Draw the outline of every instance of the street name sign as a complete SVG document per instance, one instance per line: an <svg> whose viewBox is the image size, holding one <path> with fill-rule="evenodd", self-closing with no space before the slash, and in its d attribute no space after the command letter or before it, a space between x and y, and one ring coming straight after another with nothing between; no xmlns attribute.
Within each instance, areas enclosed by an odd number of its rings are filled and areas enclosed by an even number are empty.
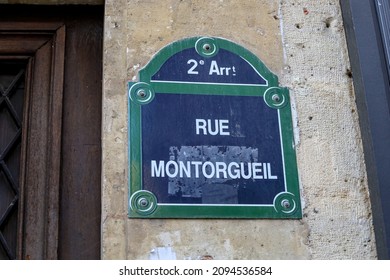
<svg viewBox="0 0 390 280"><path fill-rule="evenodd" d="M269 71L259 58L245 48L225 39L208 37L193 37L175 42L161 49L139 73L139 81L128 83L129 110L129 217L134 218L267 218L271 219L298 218L302 217L289 93L288 89L279 86L278 77Z"/></svg>

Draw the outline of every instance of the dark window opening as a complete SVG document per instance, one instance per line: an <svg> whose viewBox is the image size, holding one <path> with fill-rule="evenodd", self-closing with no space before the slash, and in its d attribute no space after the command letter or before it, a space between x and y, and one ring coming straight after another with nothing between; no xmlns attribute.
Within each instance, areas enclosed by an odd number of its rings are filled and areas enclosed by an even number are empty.
<svg viewBox="0 0 390 280"><path fill-rule="evenodd" d="M390 99L389 72L390 42L390 3L386 0L340 0L342 9L353 77L365 158L373 218L377 249L378 259L390 259L390 212L387 207L390 199Z"/></svg>

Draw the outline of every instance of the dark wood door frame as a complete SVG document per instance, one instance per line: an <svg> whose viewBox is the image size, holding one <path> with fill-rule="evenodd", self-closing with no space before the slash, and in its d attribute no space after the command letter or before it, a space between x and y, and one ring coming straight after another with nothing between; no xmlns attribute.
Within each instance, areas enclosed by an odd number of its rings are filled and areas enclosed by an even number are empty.
<svg viewBox="0 0 390 280"><path fill-rule="evenodd" d="M27 64L25 108L22 137L21 174L19 181L22 191L18 214L20 213L17 258L28 259L100 259L101 221L101 127L102 103L102 47L104 6L91 6L69 5L64 6L8 5L0 5L0 57L8 60L22 60Z"/></svg>
<svg viewBox="0 0 390 280"><path fill-rule="evenodd" d="M28 83L26 87L24 117L23 124L19 205L17 259L57 259L58 247L60 168L63 87L64 73L65 38L65 24L56 22L34 24L19 22L0 22L0 59L26 60L27 64L26 79Z"/></svg>

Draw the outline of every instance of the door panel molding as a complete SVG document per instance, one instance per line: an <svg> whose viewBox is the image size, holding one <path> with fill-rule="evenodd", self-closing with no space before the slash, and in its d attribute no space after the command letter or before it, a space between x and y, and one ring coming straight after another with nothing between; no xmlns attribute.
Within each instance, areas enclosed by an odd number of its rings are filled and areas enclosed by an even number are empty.
<svg viewBox="0 0 390 280"><path fill-rule="evenodd" d="M4 58L23 61L27 64L25 85L27 89L25 107L24 132L22 136L22 161L20 183L22 183L24 197L20 201L21 216L18 236L18 258L43 259L100 259L101 227L101 160L102 70L104 6L78 6L0 5L0 59Z"/></svg>
<svg viewBox="0 0 390 280"><path fill-rule="evenodd" d="M7 22L0 22L0 59L24 59L28 60L26 78L28 82L26 87L22 141L19 210L18 238L17 259L58 259L58 231L61 145L62 107L64 72L65 40L65 25L58 23L42 23L34 25L27 23L12 24Z"/></svg>

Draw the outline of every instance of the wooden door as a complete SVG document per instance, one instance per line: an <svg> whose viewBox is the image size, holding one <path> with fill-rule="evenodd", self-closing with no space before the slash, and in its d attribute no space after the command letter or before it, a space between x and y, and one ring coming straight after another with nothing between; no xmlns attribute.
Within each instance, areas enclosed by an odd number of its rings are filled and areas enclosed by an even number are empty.
<svg viewBox="0 0 390 280"><path fill-rule="evenodd" d="M101 166L101 111L103 6L61 6L57 7L39 6L0 5L0 258L37 259L100 259L100 236L101 198L100 184Z"/></svg>

